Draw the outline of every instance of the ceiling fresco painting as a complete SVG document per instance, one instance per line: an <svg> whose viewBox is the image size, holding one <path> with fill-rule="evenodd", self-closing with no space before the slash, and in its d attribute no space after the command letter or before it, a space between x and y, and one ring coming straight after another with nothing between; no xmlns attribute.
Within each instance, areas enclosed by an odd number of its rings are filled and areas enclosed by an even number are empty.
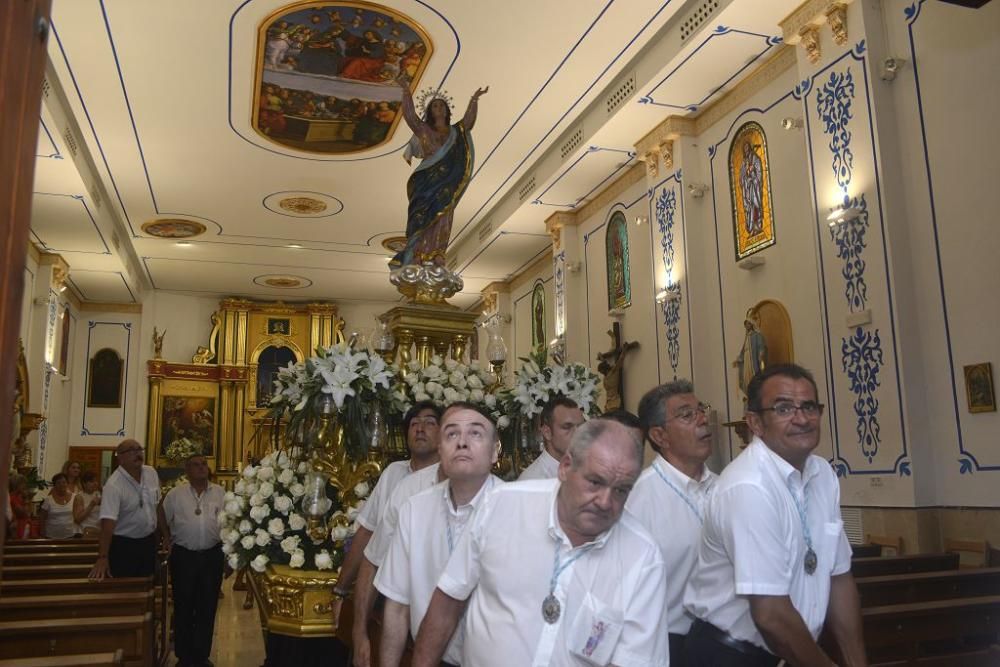
<svg viewBox="0 0 1000 667"><path fill-rule="evenodd" d="M255 87L257 97L252 120L254 129L268 140L292 149L331 155L359 152L381 145L391 138L400 119L401 90L395 81L402 81L414 89L433 52L433 44L423 29L411 19L387 7L363 2L311 2L291 4L270 15L259 27Z"/></svg>

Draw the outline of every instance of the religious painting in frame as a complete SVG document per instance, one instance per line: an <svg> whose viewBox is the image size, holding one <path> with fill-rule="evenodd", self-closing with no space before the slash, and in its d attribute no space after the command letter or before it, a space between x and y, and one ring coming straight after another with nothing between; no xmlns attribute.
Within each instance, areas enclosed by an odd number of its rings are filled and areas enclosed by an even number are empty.
<svg viewBox="0 0 1000 667"><path fill-rule="evenodd" d="M964 372L967 395L969 413L996 412L996 404L992 374L992 364L987 362L964 366Z"/></svg>
<svg viewBox="0 0 1000 667"><path fill-rule="evenodd" d="M297 150L330 155L357 153L388 142L402 118L402 93L397 80L414 90L433 52L433 43L422 27L412 19L389 7L358 0L335 2L295 2L268 15L258 28L252 122L254 130L271 142Z"/></svg>
<svg viewBox="0 0 1000 667"><path fill-rule="evenodd" d="M630 272L629 263L629 244L627 224L624 213L620 211L615 211L608 222L606 233L606 255L607 277L608 309L612 310L629 307L631 303Z"/></svg>
<svg viewBox="0 0 1000 667"><path fill-rule="evenodd" d="M159 456L164 457L170 445L176 441L185 438L199 446L201 453L206 456L215 456L216 428L216 396L189 396L163 395L161 407L161 436L159 442Z"/></svg>
<svg viewBox="0 0 1000 667"><path fill-rule="evenodd" d="M739 127L730 145L728 164L733 217L736 262L775 244L775 235L769 162L766 137L761 124L751 121Z"/></svg>
<svg viewBox="0 0 1000 667"><path fill-rule="evenodd" d="M546 330L545 295L543 282L539 280L534 285L531 296L532 348L537 350L545 346L547 342Z"/></svg>
<svg viewBox="0 0 1000 667"><path fill-rule="evenodd" d="M122 408L122 392L124 377L124 361L114 348L104 348L97 351L89 361L89 372L87 376L87 408Z"/></svg>

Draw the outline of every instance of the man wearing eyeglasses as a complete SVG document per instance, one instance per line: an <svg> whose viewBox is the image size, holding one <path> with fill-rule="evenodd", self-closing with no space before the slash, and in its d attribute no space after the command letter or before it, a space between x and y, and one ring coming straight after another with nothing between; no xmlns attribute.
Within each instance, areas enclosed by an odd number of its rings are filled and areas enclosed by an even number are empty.
<svg viewBox="0 0 1000 667"><path fill-rule="evenodd" d="M840 518L838 481L826 460L812 454L819 442L823 405L818 402L817 386L809 370L790 364L771 366L757 374L748 385L747 422L755 436L752 442L721 474L708 505L697 564L684 595L685 608L695 617L685 645L689 666L776 665L782 659L793 665L833 665L816 641L825 624L839 646L844 666L866 665L857 590L850 572L851 551Z"/></svg>
<svg viewBox="0 0 1000 667"><path fill-rule="evenodd" d="M153 575L156 561L157 509L160 498L160 488L158 476L154 468L144 464L144 449L136 440L126 439L118 445L116 452L118 466L105 483L101 499L100 516L101 527L98 558L89 575L91 579L100 581L106 577L143 577Z"/></svg>
<svg viewBox="0 0 1000 667"><path fill-rule="evenodd" d="M670 667L684 667L684 641L693 619L685 610L682 603L686 582L696 563L705 509L717 476L704 465L712 451L712 430L707 418L710 407L696 397L692 383L686 380L677 380L657 387L643 395L638 410L643 434L658 455L653 462L641 475L629 497L626 508L652 534L660 548L670 576L667 581L667 599L670 657Z"/></svg>

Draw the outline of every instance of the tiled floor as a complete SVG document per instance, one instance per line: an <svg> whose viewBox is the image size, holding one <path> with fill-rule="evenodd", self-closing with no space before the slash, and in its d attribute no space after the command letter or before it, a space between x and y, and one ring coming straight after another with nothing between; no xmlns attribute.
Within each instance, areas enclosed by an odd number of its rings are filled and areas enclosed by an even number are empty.
<svg viewBox="0 0 1000 667"><path fill-rule="evenodd" d="M212 652L210 658L217 667L260 667L265 661L264 646L259 617L256 606L249 610L243 610L242 605L246 595L245 591L233 592L232 585L235 577L231 577L223 583L224 598L219 601Z"/></svg>

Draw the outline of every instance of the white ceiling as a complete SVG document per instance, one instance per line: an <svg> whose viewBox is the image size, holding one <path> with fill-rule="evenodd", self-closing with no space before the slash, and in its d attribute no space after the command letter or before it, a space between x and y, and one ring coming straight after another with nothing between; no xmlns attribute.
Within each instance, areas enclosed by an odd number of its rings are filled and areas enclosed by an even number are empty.
<svg viewBox="0 0 1000 667"><path fill-rule="evenodd" d="M410 132L400 125L386 144L356 154L336 156L300 152L267 142L250 127L258 24L287 3L274 0L54 0L50 45L50 89L42 108L31 237L40 249L61 253L71 266L71 285L84 301L133 302L147 288L208 295L239 295L259 298L394 301L400 297L388 282L384 240L405 229L407 166L400 154ZM453 302L469 307L487 283L507 278L545 252L550 244L542 223L554 210L578 208L634 163L633 143L669 114L689 114L710 103L760 63L777 44L778 22L798 5L795 0L699 0L511 0L490 4L460 0L386 0L384 4L415 19L431 37L435 50L417 88L441 84L453 95L459 115L476 86L489 85L473 131L477 170L455 215L452 248L467 287ZM203 223L208 230L185 246L141 232L142 223L159 218L182 218ZM301 218L274 211L274 198L309 192L330 204L321 216ZM612 113L606 113L606 98L634 75L636 91ZM289 276L304 278L301 289L267 287L263 276ZM581 144L563 157L560 149L579 127ZM489 217L490 233L476 233Z"/></svg>

